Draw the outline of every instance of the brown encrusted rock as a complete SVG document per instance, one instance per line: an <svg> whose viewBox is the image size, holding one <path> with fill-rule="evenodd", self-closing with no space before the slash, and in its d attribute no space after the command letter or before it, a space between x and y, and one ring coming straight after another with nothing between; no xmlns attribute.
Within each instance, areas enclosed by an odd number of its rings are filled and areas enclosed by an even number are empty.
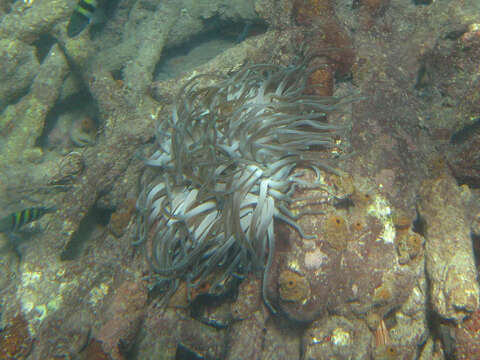
<svg viewBox="0 0 480 360"><path fill-rule="evenodd" d="M420 191L420 199L418 205L420 215L425 224L426 250L426 268L430 286L430 296L432 305L436 312L445 318L460 321L467 315L477 309L479 305L479 288L473 254L469 223L466 218L462 201L462 192L452 177L444 176L439 178L425 182Z"/></svg>
<svg viewBox="0 0 480 360"><path fill-rule="evenodd" d="M61 312L57 313L45 320L40 329L40 333L37 333L35 347L30 355L33 359L50 359L58 357L70 358L83 351L91 339L92 329L92 324L94 321L94 315L89 311L76 307L74 311L70 311L67 313Z"/></svg>
<svg viewBox="0 0 480 360"><path fill-rule="evenodd" d="M277 241L276 251L268 279L267 290L268 298L275 308L292 320L304 322L314 321L327 314L364 314L375 307L382 315L403 303L407 298L413 286L414 273L409 264L405 266L400 263L397 247L396 232L393 220L393 211L386 198L374 192L367 193L351 189L352 194L346 194L334 176L326 174L324 178L325 190L299 191L297 195L301 200L291 206L294 211L313 212L323 211L324 215L306 215L301 217L298 222L305 234L305 239L293 228L284 224L279 224L276 231ZM350 206L344 206L344 201L338 201L339 194L350 199ZM310 206L304 202L305 197L315 204ZM316 238L312 239L311 234L315 234Z"/></svg>
<svg viewBox="0 0 480 360"><path fill-rule="evenodd" d="M123 353L129 350L132 346L142 323L144 315L147 298L147 290L143 283L127 280L118 287L114 296L109 304L105 314L106 320L103 324L102 328L95 334L97 339L101 341L103 350L114 359L119 360L123 359Z"/></svg>

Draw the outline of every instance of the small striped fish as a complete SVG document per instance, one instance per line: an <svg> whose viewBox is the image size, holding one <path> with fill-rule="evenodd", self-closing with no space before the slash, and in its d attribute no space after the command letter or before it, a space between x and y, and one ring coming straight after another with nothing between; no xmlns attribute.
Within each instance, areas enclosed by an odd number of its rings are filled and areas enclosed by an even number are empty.
<svg viewBox="0 0 480 360"><path fill-rule="evenodd" d="M34 207L32 208L28 208L8 215L0 220L0 233L12 233L17 232L20 228L26 224L37 220L46 214L52 212L56 211L56 209L51 207Z"/></svg>
<svg viewBox="0 0 480 360"><path fill-rule="evenodd" d="M67 27L67 35L71 38L75 37L83 31L91 21L92 23L100 22L104 15L99 10L97 0L80 0L71 16L69 23Z"/></svg>

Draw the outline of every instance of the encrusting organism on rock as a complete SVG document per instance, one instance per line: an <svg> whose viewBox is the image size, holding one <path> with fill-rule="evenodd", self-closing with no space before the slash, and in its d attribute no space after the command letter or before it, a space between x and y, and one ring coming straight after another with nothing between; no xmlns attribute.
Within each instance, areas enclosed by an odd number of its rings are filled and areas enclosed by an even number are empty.
<svg viewBox="0 0 480 360"><path fill-rule="evenodd" d="M293 214L289 209L293 192L298 188L314 188L323 186L320 181L321 170L336 172L325 160L321 160L318 151L332 148L345 131L344 127L327 123L327 114L336 111L343 103L351 102L351 98L321 97L305 94L309 76L314 69L308 70L308 61L298 66L284 66L264 64L248 66L231 76L203 75L194 77L182 88L174 106L172 117L159 125L157 132L156 151L146 162L148 169L142 178L142 189L137 202L139 213L139 231L137 245L143 245L147 259L160 284L167 288L170 295L174 292L181 280L186 281L190 289L199 287L207 279L215 278L210 287L211 291L233 276L241 276L251 271L263 272L263 294L265 303L273 310L266 296L266 282L275 247L274 220L283 221L307 238L296 221L301 214ZM302 171L293 171L298 167L315 172L317 180L310 182L301 179ZM203 88L199 85L207 79L212 84Z"/></svg>

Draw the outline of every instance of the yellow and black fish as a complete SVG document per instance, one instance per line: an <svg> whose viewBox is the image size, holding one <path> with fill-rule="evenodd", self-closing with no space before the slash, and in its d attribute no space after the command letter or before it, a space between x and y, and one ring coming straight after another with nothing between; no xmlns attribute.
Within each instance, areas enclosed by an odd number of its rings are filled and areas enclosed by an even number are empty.
<svg viewBox="0 0 480 360"><path fill-rule="evenodd" d="M20 228L26 224L34 221L39 219L44 215L48 213L56 211L56 209L52 207L34 207L32 208L28 208L11 214L4 217L0 219L0 233L13 233L17 232Z"/></svg>
<svg viewBox="0 0 480 360"><path fill-rule="evenodd" d="M97 17L98 12L99 12L97 0L80 0L70 18L69 23L67 27L67 35L71 38L75 37L83 31L87 26L90 22L94 22Z"/></svg>

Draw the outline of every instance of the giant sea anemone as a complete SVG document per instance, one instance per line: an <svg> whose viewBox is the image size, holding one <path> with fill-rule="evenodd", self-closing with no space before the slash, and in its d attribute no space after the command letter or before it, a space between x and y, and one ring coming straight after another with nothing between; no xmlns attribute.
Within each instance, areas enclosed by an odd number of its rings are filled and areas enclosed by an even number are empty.
<svg viewBox="0 0 480 360"><path fill-rule="evenodd" d="M142 181L142 189L137 202L139 213L139 238L136 244L144 246L146 257L157 279L169 289L168 294L172 294L183 279L190 288L201 287L208 278L211 291L228 279L254 271L263 275L263 294L265 303L273 310L266 296L266 285L275 245L274 221L284 222L306 237L297 221L302 214L293 214L290 208L293 192L298 188L322 186L319 181L308 182L301 179L301 172L294 171L298 166L313 170L319 180L321 170L333 171L329 164L318 157L318 150L331 148L344 131L344 127L327 123L327 114L337 110L345 99L307 95L308 79L311 72L307 62L297 66L284 66L264 64L248 66L231 76L202 75L194 77L181 90L176 100L171 118L159 124L156 142L157 150L146 162L148 169ZM209 80L211 85L200 87L203 80Z"/></svg>

